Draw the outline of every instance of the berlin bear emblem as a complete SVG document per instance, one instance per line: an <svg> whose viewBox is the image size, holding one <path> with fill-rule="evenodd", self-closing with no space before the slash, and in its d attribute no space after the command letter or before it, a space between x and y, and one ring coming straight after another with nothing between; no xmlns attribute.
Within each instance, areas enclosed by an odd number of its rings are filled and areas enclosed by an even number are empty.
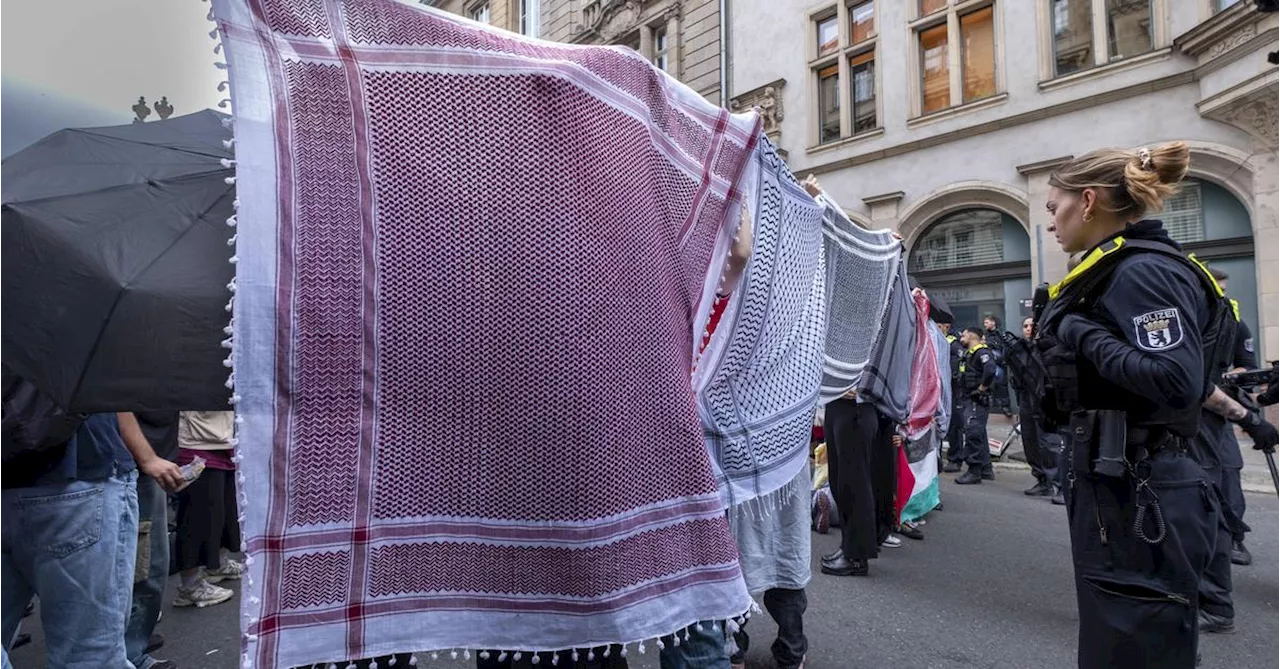
<svg viewBox="0 0 1280 669"><path fill-rule="evenodd" d="M1178 308L1169 308L1146 313L1133 318L1136 342L1140 348L1152 352L1168 350L1180 344L1184 337L1184 333Z"/></svg>

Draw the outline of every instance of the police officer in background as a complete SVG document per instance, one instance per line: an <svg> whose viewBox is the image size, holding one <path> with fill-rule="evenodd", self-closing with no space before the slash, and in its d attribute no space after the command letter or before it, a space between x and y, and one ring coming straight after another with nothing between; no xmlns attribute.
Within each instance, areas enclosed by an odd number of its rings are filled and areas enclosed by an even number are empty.
<svg viewBox="0 0 1280 669"><path fill-rule="evenodd" d="M1244 426L1264 442L1275 442L1275 429L1244 410L1208 381L1225 337L1234 337L1228 305L1218 298L1210 278L1180 252L1159 221L1141 219L1175 191L1188 168L1188 148L1179 141L1152 149L1095 151L1068 162L1051 175L1047 208L1053 220L1051 229L1066 253L1088 251L1082 263L1050 291L1051 301L1039 321L1037 348L1050 377L1044 403L1048 422L1066 426L1070 437L1066 494L1080 620L1078 659L1080 668L1104 667L1189 669L1197 664L1197 597L1200 579L1214 552L1219 508L1201 467L1187 455L1187 440L1195 436L1202 405Z"/></svg>
<svg viewBox="0 0 1280 669"><path fill-rule="evenodd" d="M1237 524L1232 530L1232 545L1229 558L1233 564L1244 566L1250 565L1252 560L1250 553L1243 543L1245 533L1251 531L1243 520L1246 504L1241 484L1242 455L1234 430L1231 425L1223 425L1220 458L1222 479L1220 483L1227 505L1234 514ZM1233 372L1257 369L1259 365L1256 357L1253 335L1246 322L1239 320L1231 367ZM1212 268L1213 275L1225 294L1228 289L1228 275L1220 270ZM1231 300L1232 304L1238 315L1238 302Z"/></svg>
<svg viewBox="0 0 1280 669"><path fill-rule="evenodd" d="M960 485L980 484L983 479L995 479L987 435L987 422L991 397L990 393L997 371L994 356L984 341L984 335L978 328L965 328L961 335L961 342L966 348L966 353L960 367L959 394L954 396L963 404L964 457L969 469L955 480Z"/></svg>
<svg viewBox="0 0 1280 669"><path fill-rule="evenodd" d="M943 323L938 323L943 330L949 345L951 372L952 405L951 416L946 437L948 444L943 471L949 473L959 472L964 458L964 447L963 424L964 406L959 388L961 367L967 351L957 335L952 333L953 323Z"/></svg>
<svg viewBox="0 0 1280 669"><path fill-rule="evenodd" d="M1016 364L1010 359L1033 347L1034 319L1029 317L1022 322L1022 338L1011 342L1007 347L1008 376L1010 385L1017 394L1020 430L1027 463L1031 468L1036 484L1023 492L1027 496L1055 497L1058 492L1058 451L1055 434L1041 431L1039 427L1039 401L1032 393Z"/></svg>

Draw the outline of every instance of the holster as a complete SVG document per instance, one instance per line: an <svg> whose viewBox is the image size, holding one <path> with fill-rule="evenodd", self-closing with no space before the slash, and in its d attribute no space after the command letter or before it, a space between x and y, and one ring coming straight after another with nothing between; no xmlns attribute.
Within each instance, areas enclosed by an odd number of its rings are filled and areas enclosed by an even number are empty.
<svg viewBox="0 0 1280 669"><path fill-rule="evenodd" d="M1075 410L1069 421L1069 432L1072 443L1072 470L1078 473L1094 474L1115 478L1123 477L1128 469L1126 454L1128 443L1127 419L1125 412L1112 410Z"/></svg>

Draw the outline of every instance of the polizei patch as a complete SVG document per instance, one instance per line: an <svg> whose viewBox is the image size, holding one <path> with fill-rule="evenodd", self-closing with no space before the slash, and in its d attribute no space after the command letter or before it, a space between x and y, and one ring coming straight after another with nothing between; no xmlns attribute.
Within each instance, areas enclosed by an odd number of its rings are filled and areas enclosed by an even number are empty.
<svg viewBox="0 0 1280 669"><path fill-rule="evenodd" d="M1183 328L1178 308L1170 308L1141 314L1133 319L1135 330L1136 340L1140 348L1150 351L1162 351L1170 349L1181 343L1184 337Z"/></svg>

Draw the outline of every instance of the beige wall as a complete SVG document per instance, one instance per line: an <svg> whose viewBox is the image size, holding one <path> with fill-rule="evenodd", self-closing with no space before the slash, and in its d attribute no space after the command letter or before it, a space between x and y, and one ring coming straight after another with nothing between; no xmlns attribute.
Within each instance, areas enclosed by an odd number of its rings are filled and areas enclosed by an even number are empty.
<svg viewBox="0 0 1280 669"><path fill-rule="evenodd" d="M552 41L591 44L620 44L632 46L652 57L652 38L654 29L666 28L669 39L673 38L670 46L668 72L715 104L720 104L721 53L719 0L658 0L621 2L617 0L541 0L541 37ZM517 30L518 0L488 0L491 25L510 30ZM487 4L482 0L440 0L435 7L462 15L480 5Z"/></svg>

